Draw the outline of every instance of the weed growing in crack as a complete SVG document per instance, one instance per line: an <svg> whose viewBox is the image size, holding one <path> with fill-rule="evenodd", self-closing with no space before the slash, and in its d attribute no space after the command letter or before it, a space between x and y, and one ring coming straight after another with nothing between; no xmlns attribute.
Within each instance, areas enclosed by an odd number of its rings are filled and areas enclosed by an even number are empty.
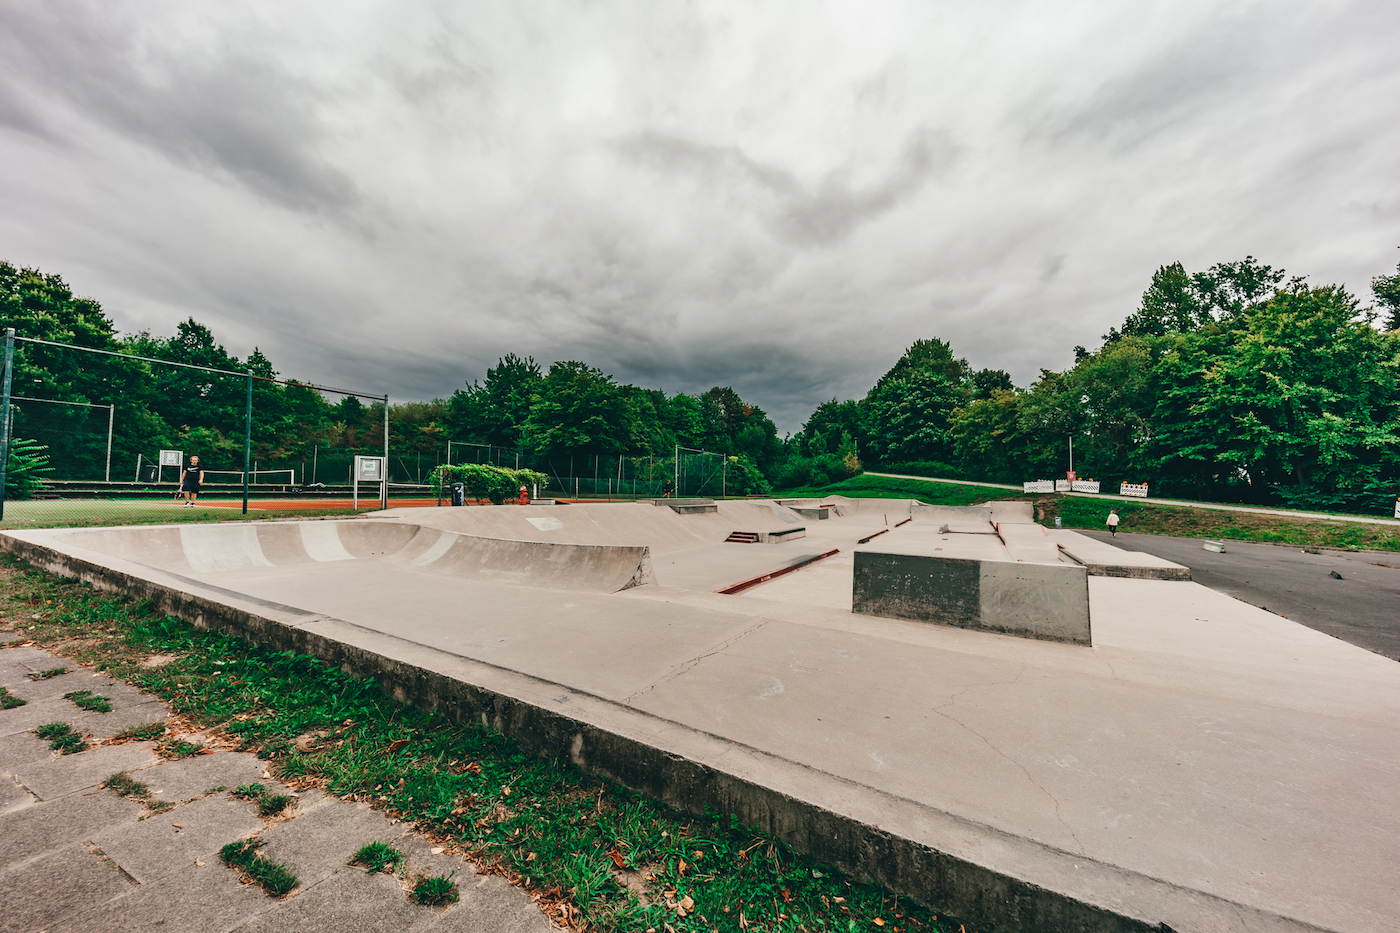
<svg viewBox="0 0 1400 933"><path fill-rule="evenodd" d="M270 897L280 897L295 888L299 879L284 865L259 855L256 850L263 844L261 840L250 838L226 844L220 851L220 858L228 865L238 870L261 886Z"/></svg>
<svg viewBox="0 0 1400 933"><path fill-rule="evenodd" d="M121 741L132 740L152 740L162 737L166 731L166 726L164 722L151 722L130 727L116 734L112 739Z"/></svg>
<svg viewBox="0 0 1400 933"><path fill-rule="evenodd" d="M276 815L287 809L295 801L291 796L271 794L260 782L249 785L239 785L231 794L236 798L250 800L257 804L259 815L264 817Z"/></svg>
<svg viewBox="0 0 1400 933"><path fill-rule="evenodd" d="M370 873L393 873L404 858L403 853L383 842L376 841L367 844L355 852L347 864L363 866Z"/></svg>
<svg viewBox="0 0 1400 933"><path fill-rule="evenodd" d="M0 710L16 708L27 704L27 701L23 699L10 694L7 688L0 686Z"/></svg>
<svg viewBox="0 0 1400 933"><path fill-rule="evenodd" d="M410 896L415 902L427 906L437 906L455 903L459 900L458 886L451 880L455 872L451 875L445 876L420 876L413 888Z"/></svg>
<svg viewBox="0 0 1400 933"><path fill-rule="evenodd" d="M93 693L87 690L75 691L64 694L64 698L69 700L80 708L89 711L104 713L111 712L113 708L108 698Z"/></svg>
<svg viewBox="0 0 1400 933"><path fill-rule="evenodd" d="M51 678L68 672L70 668L64 667L54 667L42 671L28 672L27 677L31 680L37 681Z"/></svg>
<svg viewBox="0 0 1400 933"><path fill-rule="evenodd" d="M76 733L68 723L52 723L37 727L34 731L40 738L50 740L49 749L60 751L65 755L81 752L88 747L80 734Z"/></svg>

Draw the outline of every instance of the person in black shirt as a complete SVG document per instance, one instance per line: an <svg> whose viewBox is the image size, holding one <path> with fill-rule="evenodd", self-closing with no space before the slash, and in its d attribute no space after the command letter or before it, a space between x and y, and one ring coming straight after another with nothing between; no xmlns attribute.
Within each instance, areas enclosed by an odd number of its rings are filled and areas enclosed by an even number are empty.
<svg viewBox="0 0 1400 933"><path fill-rule="evenodd" d="M193 507L198 495L203 478L204 472L200 466L198 456L192 456L188 464L182 473L180 489L184 492L186 500L185 507Z"/></svg>

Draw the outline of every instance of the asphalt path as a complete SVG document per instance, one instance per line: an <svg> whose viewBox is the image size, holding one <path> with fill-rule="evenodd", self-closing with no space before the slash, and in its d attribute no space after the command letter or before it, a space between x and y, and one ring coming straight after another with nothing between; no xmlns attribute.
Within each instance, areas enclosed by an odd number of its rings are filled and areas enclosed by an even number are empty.
<svg viewBox="0 0 1400 933"><path fill-rule="evenodd" d="M1106 531L1074 529L1127 550L1144 552L1190 567L1195 582L1395 660L1400 660L1400 552L1322 550L1316 555L1296 547L1227 541L1224 554L1205 551L1202 539L1121 533L1112 539Z"/></svg>

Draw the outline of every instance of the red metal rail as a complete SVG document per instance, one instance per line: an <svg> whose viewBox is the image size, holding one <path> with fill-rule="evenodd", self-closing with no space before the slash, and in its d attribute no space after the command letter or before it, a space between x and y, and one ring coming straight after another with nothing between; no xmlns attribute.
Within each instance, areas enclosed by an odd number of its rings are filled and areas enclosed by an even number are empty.
<svg viewBox="0 0 1400 933"><path fill-rule="evenodd" d="M763 575L747 579L715 591L720 594L732 595L752 587L795 571L816 562L839 553L839 549L833 549L824 553L810 557L798 562Z"/></svg>

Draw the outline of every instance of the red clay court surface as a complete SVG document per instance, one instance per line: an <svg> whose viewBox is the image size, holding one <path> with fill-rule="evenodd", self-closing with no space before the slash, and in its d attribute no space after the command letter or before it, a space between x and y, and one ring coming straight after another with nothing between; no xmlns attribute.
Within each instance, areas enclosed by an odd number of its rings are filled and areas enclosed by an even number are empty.
<svg viewBox="0 0 1400 933"><path fill-rule="evenodd" d="M272 511L292 511L343 508L348 510L354 507L352 499L299 499L278 500L249 500L249 509ZM389 507L430 507L439 504L436 498L423 499L389 499ZM197 505L205 507L242 509L242 500L198 500ZM359 501L360 509L378 509L380 501L378 498L362 497ZM449 505L449 500L443 499L444 508ZM483 501L472 504L490 504Z"/></svg>

